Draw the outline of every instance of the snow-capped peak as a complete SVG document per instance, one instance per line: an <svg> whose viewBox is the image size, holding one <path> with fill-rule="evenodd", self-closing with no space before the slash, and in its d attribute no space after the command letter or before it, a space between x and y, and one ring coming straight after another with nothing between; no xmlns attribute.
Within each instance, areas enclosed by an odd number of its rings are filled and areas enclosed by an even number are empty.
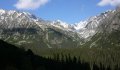
<svg viewBox="0 0 120 70"><path fill-rule="evenodd" d="M35 16L34 15L27 12L23 12L12 10L8 11L1 9L0 10L0 21L2 22L4 19L5 23L1 23L5 25L5 26L7 25L11 25L7 27L13 27L12 25L19 27L27 26L28 28L28 24L29 24L29 26L35 25L33 23L33 22L35 23L39 26L46 25L54 26L55 27L63 30L76 32L82 36L82 37L86 37L85 38L95 34L96 30L96 29L100 24L101 21L107 17L109 12L113 13L116 11L112 10L114 11L108 11L98 15L90 18L85 21L81 21L78 23L73 24L69 24L60 20L52 21L46 21L39 18ZM12 23L13 20L15 23ZM31 23L32 24L30 24L28 23ZM24 20L24 24L23 22ZM49 24L46 24L47 23Z"/></svg>
<svg viewBox="0 0 120 70"><path fill-rule="evenodd" d="M38 19L35 15L31 14L28 12L23 12L23 14L30 18L34 19Z"/></svg>
<svg viewBox="0 0 120 70"><path fill-rule="evenodd" d="M75 23L74 26L75 30L79 30L85 28L86 24L87 26L87 21L80 21L79 23Z"/></svg>
<svg viewBox="0 0 120 70"><path fill-rule="evenodd" d="M5 12L5 10L1 9L0 10L0 14L6 13Z"/></svg>
<svg viewBox="0 0 120 70"><path fill-rule="evenodd" d="M56 27L63 29L64 27L64 29L68 29L69 30L71 26L71 25L67 23L60 20L55 20L57 21L53 21L51 24Z"/></svg>
<svg viewBox="0 0 120 70"><path fill-rule="evenodd" d="M11 10L7 11L9 10L0 9L0 15L1 15L7 14L7 16L12 15L10 16L15 15L17 16L15 17L24 16L35 21L39 21L41 19L37 17L32 14L31 14L28 12L22 12L14 10Z"/></svg>

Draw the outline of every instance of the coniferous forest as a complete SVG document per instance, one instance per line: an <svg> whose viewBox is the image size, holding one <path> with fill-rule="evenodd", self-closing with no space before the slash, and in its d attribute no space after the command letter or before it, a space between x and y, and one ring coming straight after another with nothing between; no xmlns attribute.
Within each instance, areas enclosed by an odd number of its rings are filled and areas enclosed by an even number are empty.
<svg viewBox="0 0 120 70"><path fill-rule="evenodd" d="M94 49L92 49L82 48L81 51L79 47L79 49L75 49L71 50L69 47L69 49L44 49L44 51L46 50L47 53L46 53L41 50L43 50L42 48L38 55L36 52L29 50L31 49L26 50L22 48L18 48L15 46L7 43L1 40L0 41L0 70L120 70L119 63L120 62L119 55L120 55L119 51L113 51L110 49L105 50L101 49L92 48Z"/></svg>

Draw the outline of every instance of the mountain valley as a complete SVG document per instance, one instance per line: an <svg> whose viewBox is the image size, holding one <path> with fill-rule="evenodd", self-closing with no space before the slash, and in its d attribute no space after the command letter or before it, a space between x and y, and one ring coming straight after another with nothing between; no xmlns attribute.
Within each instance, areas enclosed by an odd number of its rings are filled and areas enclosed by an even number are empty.
<svg viewBox="0 0 120 70"><path fill-rule="evenodd" d="M118 46L118 47L120 46L119 42L120 42L119 38L115 38L118 36L119 36L120 26L120 11L118 10L110 10L106 12L100 14L96 16L92 17L85 21L82 21L78 23L74 24L68 24L65 22L58 20L54 21L50 21L44 20L35 16L31 14L26 12L22 12L11 10L9 11L0 9L0 39L1 39L15 45L19 46L23 46L28 47L28 46L32 47L35 46L33 47L54 48L62 48L73 47L73 48L86 46L89 47L103 47L104 49L104 45L111 45L106 47ZM102 43L104 40L104 44Z"/></svg>

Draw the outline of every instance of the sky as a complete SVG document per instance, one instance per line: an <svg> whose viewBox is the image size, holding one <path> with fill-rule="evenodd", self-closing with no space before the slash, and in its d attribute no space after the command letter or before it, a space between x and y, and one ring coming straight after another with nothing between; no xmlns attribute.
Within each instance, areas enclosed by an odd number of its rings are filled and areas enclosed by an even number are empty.
<svg viewBox="0 0 120 70"><path fill-rule="evenodd" d="M44 19L45 20L60 20L71 24L73 23L77 23L84 20L88 19L88 18L99 14L108 10L113 9L117 6L120 6L120 0L0 0L0 7L1 9L10 10L17 10L22 11L29 12L35 15L40 18Z"/></svg>

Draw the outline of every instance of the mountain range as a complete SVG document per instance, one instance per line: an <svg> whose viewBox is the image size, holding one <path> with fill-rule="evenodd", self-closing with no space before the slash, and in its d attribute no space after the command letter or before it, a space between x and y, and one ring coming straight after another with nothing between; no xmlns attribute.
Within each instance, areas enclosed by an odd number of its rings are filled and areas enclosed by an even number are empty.
<svg viewBox="0 0 120 70"><path fill-rule="evenodd" d="M31 14L27 12L23 12L12 10L6 10L0 9L0 39L1 39L12 44L16 45L20 47L23 46L26 48L38 47L42 48L66 48L71 47L75 48L80 47L98 47L102 48L109 47L120 47L120 37L119 39L120 33L120 10L118 9L114 10L110 10L102 13L96 16L91 17L88 19L84 21L80 21L79 23L71 24L64 22L60 20L52 21L44 20L35 16L36 15Z"/></svg>

